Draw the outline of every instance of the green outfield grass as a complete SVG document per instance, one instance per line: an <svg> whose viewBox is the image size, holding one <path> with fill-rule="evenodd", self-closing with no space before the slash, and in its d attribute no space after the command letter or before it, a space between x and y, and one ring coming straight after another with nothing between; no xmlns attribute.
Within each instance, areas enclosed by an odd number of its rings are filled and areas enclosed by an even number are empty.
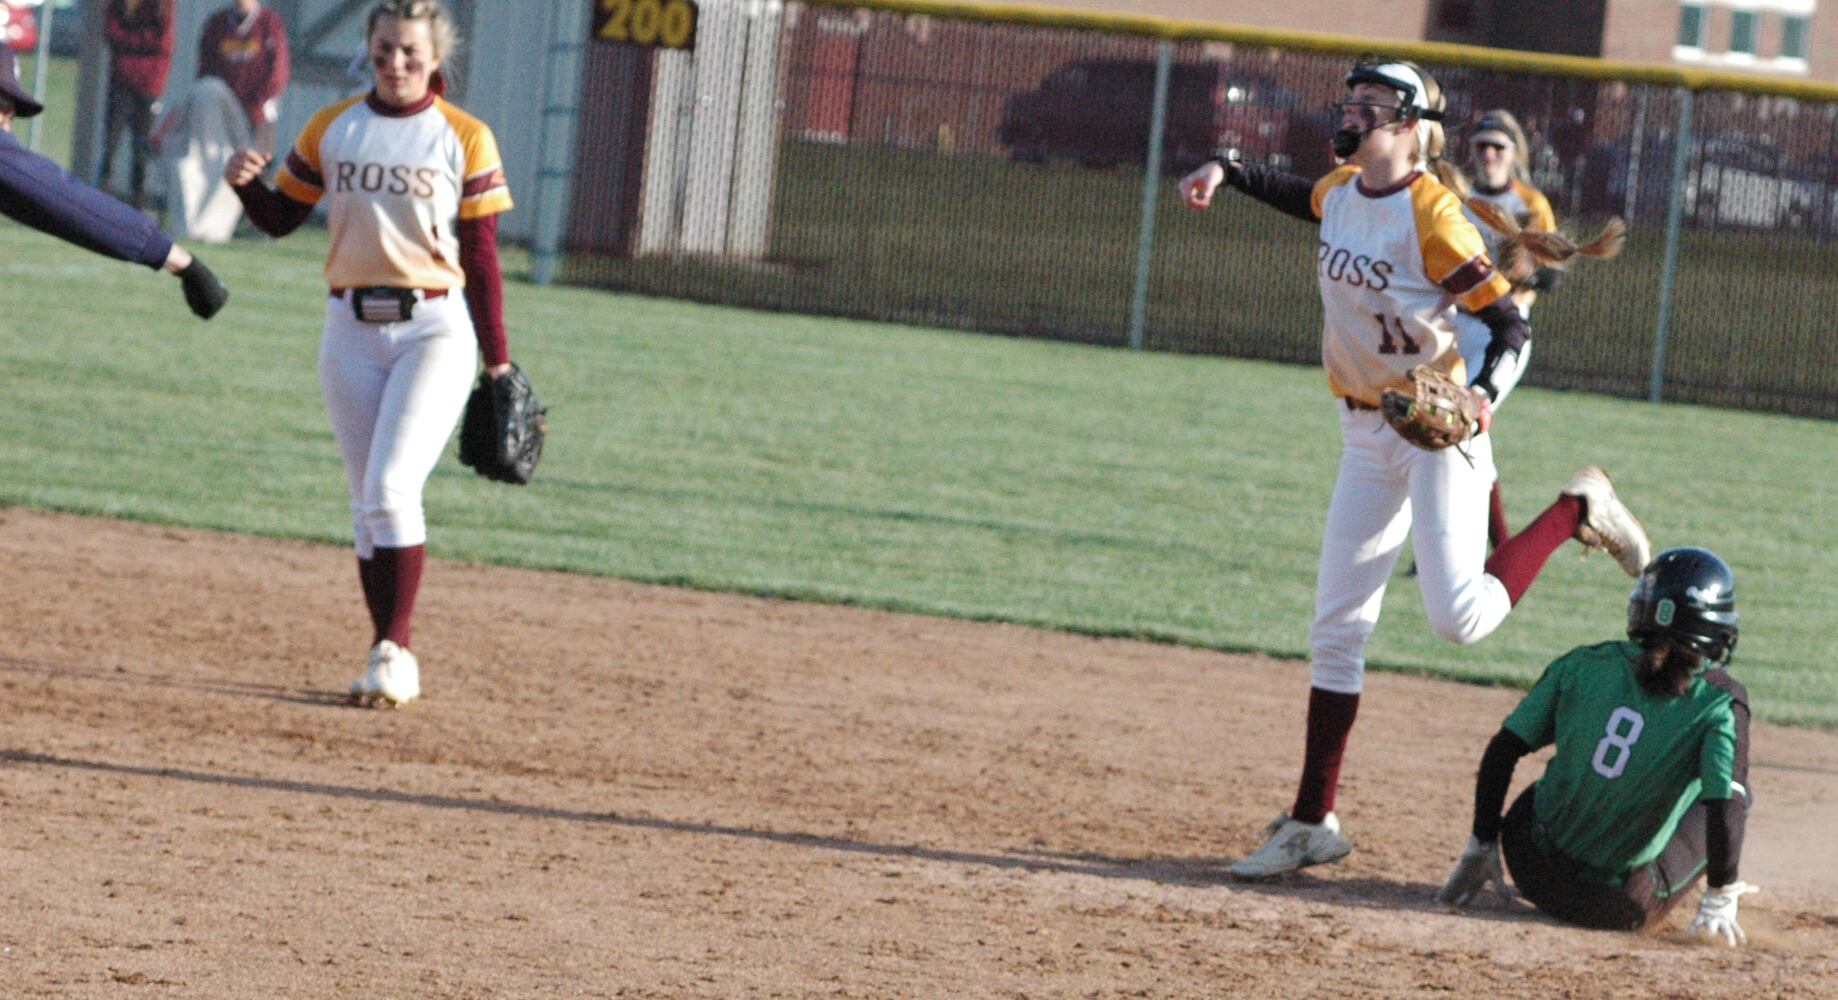
<svg viewBox="0 0 1838 1000"><path fill-rule="evenodd" d="M1319 535L1339 449L1336 417L1317 368L1105 349L735 309L512 282L506 293L514 353L552 407L550 446L534 486L520 490L480 480L447 456L430 481L431 551L437 556L1298 656L1305 651ZM342 544L350 532L342 476L313 371L321 320L323 232L205 250L235 295L218 321L200 324L184 310L176 282L0 223L0 270L9 291L0 329L0 502ZM1607 466L1660 545L1708 544L1737 566L1745 624L1739 661L1763 718L1838 728L1837 576L1826 568L1838 544L1838 477L1828 422L1522 389L1500 416L1498 452L1514 526L1529 520L1583 460ZM1629 582L1609 560L1566 545L1505 627L1478 647L1450 647L1429 632L1413 580L1397 578L1372 655L1384 667L1524 685L1566 648L1620 634Z"/></svg>

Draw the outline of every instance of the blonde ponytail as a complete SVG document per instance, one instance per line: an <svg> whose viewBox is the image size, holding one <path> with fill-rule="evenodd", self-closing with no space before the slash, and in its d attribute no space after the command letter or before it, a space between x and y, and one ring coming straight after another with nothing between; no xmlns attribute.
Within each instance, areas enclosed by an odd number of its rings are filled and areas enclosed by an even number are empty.
<svg viewBox="0 0 1838 1000"><path fill-rule="evenodd" d="M1579 243L1562 233L1522 227L1508 212L1496 204L1478 197L1470 197L1465 205L1487 225L1505 237L1493 264L1518 288L1527 287L1539 268L1566 270L1578 256L1609 260L1618 255L1624 246L1627 233L1625 222L1618 217L1611 218L1594 237Z"/></svg>

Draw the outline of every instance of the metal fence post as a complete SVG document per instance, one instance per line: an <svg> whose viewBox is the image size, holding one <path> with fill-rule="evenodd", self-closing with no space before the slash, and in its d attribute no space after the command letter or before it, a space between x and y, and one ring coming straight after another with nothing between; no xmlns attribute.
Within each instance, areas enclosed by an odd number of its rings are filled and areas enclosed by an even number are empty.
<svg viewBox="0 0 1838 1000"><path fill-rule="evenodd" d="M1675 284L1693 129L1694 92L1687 89L1683 91L1674 142L1670 188L1666 220L1665 243L1657 315L1656 333L1648 398L1651 403L1660 403L1662 396L1670 314Z"/></svg>
<svg viewBox="0 0 1838 1000"><path fill-rule="evenodd" d="M555 277L561 244L568 224L574 170L575 128L580 112L580 94L586 70L586 44L578 5L559 1L551 7L540 103L540 122L538 143L532 278L537 285L550 285Z"/></svg>
<svg viewBox="0 0 1838 1000"><path fill-rule="evenodd" d="M45 3L39 9L40 18L38 43L35 56L35 79L33 95L41 104L45 101L52 32L52 24L55 4ZM34 152L40 152L41 140L42 118L36 117L31 122L28 148Z"/></svg>
<svg viewBox="0 0 1838 1000"><path fill-rule="evenodd" d="M1165 39L1158 43L1155 81L1139 232L1135 278L1130 311L1129 346L1131 350L1139 350L1143 347L1155 225L1166 123L1166 111L1173 54L1173 43Z"/></svg>

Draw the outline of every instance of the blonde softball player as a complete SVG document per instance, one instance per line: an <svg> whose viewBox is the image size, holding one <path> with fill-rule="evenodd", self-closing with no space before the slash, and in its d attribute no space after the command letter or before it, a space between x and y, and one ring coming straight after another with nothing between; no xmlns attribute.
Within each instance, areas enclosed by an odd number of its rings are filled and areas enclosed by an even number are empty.
<svg viewBox="0 0 1838 1000"><path fill-rule="evenodd" d="M1468 139L1473 182L1452 170L1438 172L1465 199L1463 210L1483 238L1489 258L1513 282L1513 301L1527 321L1539 292L1555 288L1561 271L1577 256L1612 257L1620 251L1626 231L1616 219L1592 240L1580 246L1558 232L1550 202L1530 181L1528 147L1524 131L1509 110L1497 109L1483 113ZM1455 317L1458 334L1457 346L1470 372L1487 372L1487 389L1496 411L1520 381L1530 361L1532 345L1529 339L1513 350L1495 339L1487 324L1466 310L1458 310ZM1498 477L1489 491L1488 543L1494 547L1510 537Z"/></svg>
<svg viewBox="0 0 1838 1000"><path fill-rule="evenodd" d="M488 373L498 377L511 370L502 318L502 295L496 244L496 216L512 206L494 137L489 128L442 98L441 62L456 43L450 15L437 0L381 0L369 13L366 36L376 85L368 94L324 107L310 119L280 172L278 192L259 180L269 158L250 149L238 152L225 170L256 226L277 237L296 229L322 200L327 205L331 247L324 271L329 288L319 366L322 390L348 478L362 590L375 628L367 666L350 691L358 704L399 706L420 696L419 666L409 647L412 615L424 561L423 487L466 403L479 350Z"/></svg>
<svg viewBox="0 0 1838 1000"><path fill-rule="evenodd" d="M1474 175L1468 191L1456 190L1468 196L1462 208L1485 242L1490 261L1501 262L1512 235L1494 227L1498 216L1485 216L1475 202L1485 202L1525 227L1555 234L1557 222L1547 197L1530 184L1526 140L1517 120L1505 109L1485 112L1469 137L1470 163ZM1486 324L1468 314L1458 312L1458 348L1471 372L1485 368L1485 354L1492 341ZM1529 341L1516 352L1497 361L1491 370L1494 405L1502 404L1520 379L1531 354ZM1529 321L1531 306L1541 289L1551 287L1556 271L1544 267L1511 294L1522 315Z"/></svg>
<svg viewBox="0 0 1838 1000"><path fill-rule="evenodd" d="M1644 532L1598 468L1582 468L1534 524L1485 557L1485 498L1494 474L1490 440L1483 428L1467 450L1422 451L1391 430L1377 406L1383 388L1405 385L1408 369L1426 363L1485 388L1490 371L1468 372L1456 345L1454 315L1458 304L1478 316L1502 345L1517 348L1529 330L1456 195L1425 170L1441 155L1443 95L1428 73L1408 62L1360 60L1346 78L1350 99L1342 103L1334 150L1346 163L1318 181L1229 161L1204 164L1181 183L1189 207L1204 208L1225 181L1280 210L1320 225L1316 267L1324 310L1322 356L1342 427L1343 452L1324 533L1311 644L1312 679L1303 770L1295 803L1266 829L1265 845L1231 867L1241 877L1264 877L1342 858L1352 849L1332 810L1342 760L1363 686L1365 646L1376 625L1384 591L1406 537L1412 537L1426 613L1438 634L1455 643L1468 644L1488 636L1523 596L1551 553L1569 538L1612 551L1629 575L1637 575L1651 552Z"/></svg>

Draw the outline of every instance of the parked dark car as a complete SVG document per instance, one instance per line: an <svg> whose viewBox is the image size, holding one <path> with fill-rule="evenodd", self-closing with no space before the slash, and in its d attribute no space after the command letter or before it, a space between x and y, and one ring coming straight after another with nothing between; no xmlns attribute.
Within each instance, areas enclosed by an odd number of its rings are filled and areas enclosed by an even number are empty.
<svg viewBox="0 0 1838 1000"><path fill-rule="evenodd" d="M1156 66L1149 60L1087 59L1065 63L1044 78L1037 90L1016 95L1009 100L995 135L1017 161L1040 163L1052 158L1070 159L1095 169L1146 161ZM1178 64L1171 68L1163 164L1169 173L1185 172L1220 149L1234 149L1247 161L1288 166L1296 157L1290 138L1319 134L1322 161L1326 162L1326 131L1317 127L1307 109L1298 95L1263 75L1241 71L1220 60Z"/></svg>

